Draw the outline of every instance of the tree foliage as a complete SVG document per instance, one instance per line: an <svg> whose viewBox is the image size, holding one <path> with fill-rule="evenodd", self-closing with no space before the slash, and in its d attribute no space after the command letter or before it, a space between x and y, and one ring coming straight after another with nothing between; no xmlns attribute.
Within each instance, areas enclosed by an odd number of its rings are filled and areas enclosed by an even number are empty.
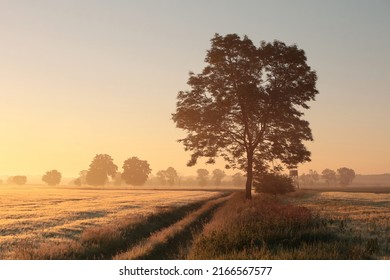
<svg viewBox="0 0 390 280"><path fill-rule="evenodd" d="M52 171L47 171L42 177L42 181L46 183L51 186L53 186L58 185L61 181L62 176L60 172L56 170L50 170Z"/></svg>
<svg viewBox="0 0 390 280"><path fill-rule="evenodd" d="M355 171L352 169L345 167L344 167L337 169L337 170L339 177L339 181L341 185L346 186L352 183L352 182L355 177Z"/></svg>
<svg viewBox="0 0 390 280"><path fill-rule="evenodd" d="M255 176L254 185L257 192L267 193L276 195L278 194L282 194L295 191L295 187L292 178L286 175L279 174L275 173L269 173L265 174L261 174L260 176Z"/></svg>
<svg viewBox="0 0 390 280"><path fill-rule="evenodd" d="M124 180L126 184L129 184L137 186L144 185L147 180L149 175L151 172L151 170L147 161L145 160L141 160L136 157L132 157L124 161L123 168L122 179Z"/></svg>
<svg viewBox="0 0 390 280"><path fill-rule="evenodd" d="M242 40L236 33L223 36L216 34L211 41L211 47L205 58L207 65L200 74L189 73L188 85L192 88L187 91L180 91L177 97L176 112L172 115L177 127L186 130L186 137L178 141L184 144L185 151L192 151L189 167L195 164L200 156L208 158L207 163L214 163L216 158L221 156L228 162L227 166L246 170L246 197L251 198L253 170L255 164L267 170L270 162L279 161L281 165L293 165L310 160L310 153L302 143L313 139L308 122L302 119L304 114L301 109L309 109L308 102L315 99L317 74L307 65L305 53L295 45L289 46L279 41L268 43L263 41L258 48L245 36Z"/></svg>
<svg viewBox="0 0 390 280"><path fill-rule="evenodd" d="M222 180L226 175L224 171L220 169L216 169L214 170L213 170L212 174L212 178L216 186L222 185L221 184Z"/></svg>
<svg viewBox="0 0 390 280"><path fill-rule="evenodd" d="M319 181L320 177L317 171L310 169L308 173L309 174L304 173L299 176L299 180L301 181L302 185L311 186L313 186Z"/></svg>
<svg viewBox="0 0 390 280"><path fill-rule="evenodd" d="M97 186L106 184L109 176L113 178L115 175L117 171L118 167L113 163L113 159L109 155L105 154L97 154L94 158L86 174L86 180L87 184Z"/></svg>
<svg viewBox="0 0 390 280"><path fill-rule="evenodd" d="M173 186L177 182L179 177L178 176L177 172L173 167L169 167L165 170L161 170L156 173L156 175L160 183L160 184L165 185Z"/></svg>
<svg viewBox="0 0 390 280"><path fill-rule="evenodd" d="M10 181L15 184L18 185L22 185L26 184L27 180L27 177L22 175L16 175L18 176L14 176L10 178Z"/></svg>
<svg viewBox="0 0 390 280"><path fill-rule="evenodd" d="M199 185L202 186L206 186L208 181L209 171L206 169L198 169L197 172L197 178L196 178L198 182Z"/></svg>
<svg viewBox="0 0 390 280"><path fill-rule="evenodd" d="M324 179L328 186L332 183L335 183L337 179L336 172L333 170L327 168L323 170L321 174L322 175L322 179Z"/></svg>

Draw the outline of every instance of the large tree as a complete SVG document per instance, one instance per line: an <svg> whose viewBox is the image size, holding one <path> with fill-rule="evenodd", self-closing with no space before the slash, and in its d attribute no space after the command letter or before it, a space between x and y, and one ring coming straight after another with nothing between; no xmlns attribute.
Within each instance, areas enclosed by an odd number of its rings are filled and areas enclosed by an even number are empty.
<svg viewBox="0 0 390 280"><path fill-rule="evenodd" d="M227 167L239 168L247 172L246 197L251 199L253 168L267 170L270 162L278 162L282 165L293 165L310 160L310 153L302 142L312 140L311 130L308 122L302 119L304 114L301 109L309 109L308 102L315 99L317 74L307 65L305 53L295 45L288 45L279 41L268 43L263 41L257 48L248 37L240 38L236 33L223 36L216 34L211 41L211 47L205 58L206 66L200 74L190 73L188 84L192 89L178 92L176 110L172 117L177 127L186 130L186 137L178 140L184 144L185 150L193 152L188 166L196 164L198 157L208 157L207 163L214 163L216 157L221 156L228 162Z"/></svg>
<svg viewBox="0 0 390 280"><path fill-rule="evenodd" d="M62 176L60 172L56 170L50 170L52 171L47 171L42 177L42 181L43 181L49 185L52 186L58 185L61 181Z"/></svg>
<svg viewBox="0 0 390 280"><path fill-rule="evenodd" d="M108 180L108 176L112 177L113 178L116 174L118 167L113 163L113 159L107 154L97 154L94 158L86 174L86 180L87 184L97 186L101 185L105 185Z"/></svg>
<svg viewBox="0 0 390 280"><path fill-rule="evenodd" d="M151 168L150 170L149 163L145 160L141 160L136 157L132 157L124 161L123 168L122 179L127 183L125 184L129 184L137 186L144 185L147 180L150 173L151 173Z"/></svg>

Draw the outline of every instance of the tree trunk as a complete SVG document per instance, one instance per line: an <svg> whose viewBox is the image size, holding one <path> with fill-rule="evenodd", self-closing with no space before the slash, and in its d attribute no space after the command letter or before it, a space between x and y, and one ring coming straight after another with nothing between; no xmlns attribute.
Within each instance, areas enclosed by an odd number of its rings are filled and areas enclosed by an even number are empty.
<svg viewBox="0 0 390 280"><path fill-rule="evenodd" d="M251 191L252 189L253 169L253 154L251 153L247 153L247 171L246 190L246 199L252 199Z"/></svg>

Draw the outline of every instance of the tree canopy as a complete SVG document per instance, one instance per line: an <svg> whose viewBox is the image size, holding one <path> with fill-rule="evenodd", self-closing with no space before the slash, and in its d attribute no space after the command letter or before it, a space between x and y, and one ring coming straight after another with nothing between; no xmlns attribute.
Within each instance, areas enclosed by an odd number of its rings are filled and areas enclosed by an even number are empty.
<svg viewBox="0 0 390 280"><path fill-rule="evenodd" d="M167 184L171 186L175 185L178 179L179 178L176 170L172 167L169 167L165 170L159 170L156 174L159 181L162 185L166 185Z"/></svg>
<svg viewBox="0 0 390 280"><path fill-rule="evenodd" d="M197 172L197 178L196 178L198 182L199 185L202 186L206 186L207 184L209 173L210 172L206 169L198 169Z"/></svg>
<svg viewBox="0 0 390 280"><path fill-rule="evenodd" d="M346 186L352 183L352 182L355 177L355 171L352 169L345 167L344 167L337 169L337 170L339 177L339 181L341 185Z"/></svg>
<svg viewBox="0 0 390 280"><path fill-rule="evenodd" d="M217 186L221 185L222 181L222 180L226 175L224 171L220 169L214 169L212 173L212 177L216 186Z"/></svg>
<svg viewBox="0 0 390 280"><path fill-rule="evenodd" d="M332 183L336 182L337 179L336 172L333 170L327 168L323 170L321 174L322 174L322 177L326 182L328 186Z"/></svg>
<svg viewBox="0 0 390 280"><path fill-rule="evenodd" d="M151 173L151 168L150 170L149 163L145 160L141 160L136 157L132 157L124 161L123 168L122 179L124 180L126 184L136 185L137 186L144 185L147 180L150 173Z"/></svg>
<svg viewBox="0 0 390 280"><path fill-rule="evenodd" d="M58 185L61 181L62 176L60 172L56 170L50 170L52 171L47 171L42 177L42 181L43 181L49 185L52 186Z"/></svg>
<svg viewBox="0 0 390 280"><path fill-rule="evenodd" d="M101 185L105 185L108 180L108 176L113 177L114 177L117 171L118 167L113 163L113 159L107 154L97 154L94 158L86 174L86 180L87 184L97 186Z"/></svg>
<svg viewBox="0 0 390 280"><path fill-rule="evenodd" d="M302 119L303 115L302 109L309 109L308 102L315 99L317 74L307 65L305 52L294 45L289 46L280 41L268 42L262 41L257 48L246 35L241 39L236 33L223 36L216 34L211 41L211 46L205 58L206 66L200 74L189 73L188 85L192 89L178 92L176 110L172 117L177 127L185 130L186 137L178 141L184 144L185 150L192 153L188 166L196 165L198 157L208 157L207 163L214 163L216 158L222 156L227 162L227 167L238 168L247 172L246 197L251 198L253 171L254 165L266 171L272 162L278 161L282 165L290 166L310 160L310 153L302 142L312 140L311 130L308 122Z"/></svg>
<svg viewBox="0 0 390 280"><path fill-rule="evenodd" d="M11 182L17 185L23 185L27 183L27 177L23 175L16 175L18 176L14 176L9 178L10 182Z"/></svg>

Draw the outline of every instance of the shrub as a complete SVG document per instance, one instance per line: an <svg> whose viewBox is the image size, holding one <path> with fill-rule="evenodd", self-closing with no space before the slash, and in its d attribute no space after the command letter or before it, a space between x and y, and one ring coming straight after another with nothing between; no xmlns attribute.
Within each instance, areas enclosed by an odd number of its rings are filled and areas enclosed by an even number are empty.
<svg viewBox="0 0 390 280"><path fill-rule="evenodd" d="M61 181L62 176L61 173L56 170L50 170L52 171L48 171L43 175L42 180L43 181L49 185L52 186L58 185Z"/></svg>
<svg viewBox="0 0 390 280"><path fill-rule="evenodd" d="M264 174L255 179L254 184L257 193L258 192L267 193L276 195L277 194L282 194L295 191L295 187L292 179L286 175L267 173L269 174Z"/></svg>
<svg viewBox="0 0 390 280"><path fill-rule="evenodd" d="M18 176L13 176L12 178L12 182L17 185L22 185L26 184L27 180L27 177L26 176L16 175Z"/></svg>

